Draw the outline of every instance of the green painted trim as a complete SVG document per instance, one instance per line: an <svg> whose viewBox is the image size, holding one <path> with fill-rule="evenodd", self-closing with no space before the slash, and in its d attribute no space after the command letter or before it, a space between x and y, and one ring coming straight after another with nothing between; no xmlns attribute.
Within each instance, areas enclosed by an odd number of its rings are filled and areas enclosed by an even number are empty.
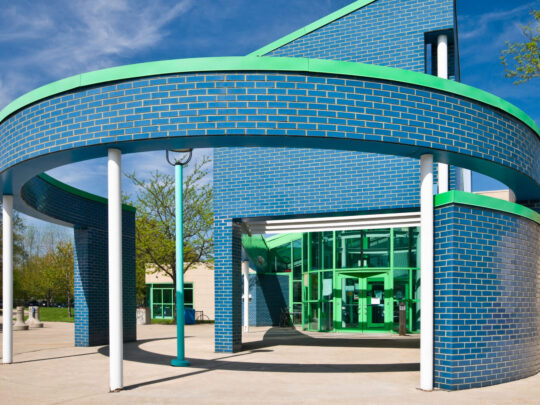
<svg viewBox="0 0 540 405"><path fill-rule="evenodd" d="M338 10L328 15L277 40L247 55L249 56L262 56L296 40L337 20L359 9L372 3L377 0L358 0L353 3Z"/></svg>
<svg viewBox="0 0 540 405"><path fill-rule="evenodd" d="M520 120L527 125L540 137L540 128L535 121L519 108L504 100L485 91L454 81L442 79L434 76L411 71L382 66L350 62L299 58L265 57L218 57L216 58L198 58L151 62L117 67L86 73L52 83L34 90L16 99L0 111L0 123L13 113L33 103L58 94L87 86L122 80L177 73L212 72L273 71L301 72L358 77L404 83L441 91L460 96L480 102L502 110Z"/></svg>
<svg viewBox="0 0 540 405"><path fill-rule="evenodd" d="M94 201L100 203L107 205L108 201L107 199L84 191L68 185L59 181L48 175L44 173L37 176L42 180L53 186L58 188L66 192L88 200ZM122 204L122 209L128 211L132 212L136 212L136 208L126 204Z"/></svg>
<svg viewBox="0 0 540 405"><path fill-rule="evenodd" d="M512 214L529 219L539 224L540 224L540 214L537 212L529 208L522 205L499 199L482 195L453 190L451 191L434 196L434 206L439 207L451 204L456 204L480 207Z"/></svg>

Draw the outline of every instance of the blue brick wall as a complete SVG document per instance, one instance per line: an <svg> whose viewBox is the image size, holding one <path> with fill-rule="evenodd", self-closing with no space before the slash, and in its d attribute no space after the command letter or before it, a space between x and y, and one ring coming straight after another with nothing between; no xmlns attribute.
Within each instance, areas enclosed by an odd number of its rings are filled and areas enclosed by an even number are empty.
<svg viewBox="0 0 540 405"><path fill-rule="evenodd" d="M217 148L214 152L214 209L217 217L240 217L273 216L308 214L414 207L419 205L419 186L418 181L420 170L418 161L399 157L389 156L382 160L378 154L361 154L361 160L356 152L307 149L265 148L250 148L250 156L246 157L244 148Z"/></svg>
<svg viewBox="0 0 540 405"><path fill-rule="evenodd" d="M215 253L214 251L215 270L215 352L233 352L241 349L242 295L241 252L241 228L239 224L229 219L223 219L215 214L214 231Z"/></svg>
<svg viewBox="0 0 540 405"><path fill-rule="evenodd" d="M486 386L524 378L540 372L540 226L530 220L504 213L481 208L456 205L448 205L435 209L435 385L440 388L454 390Z"/></svg>
<svg viewBox="0 0 540 405"><path fill-rule="evenodd" d="M194 145L244 146L248 143L267 146L290 146L356 150L413 156L434 149L476 158L514 169L540 182L540 141L535 133L522 122L496 109L464 98L410 85L347 77L322 76L314 74L274 73L181 74L126 81L61 95L38 102L10 117L0 124L3 146L0 155L0 170L33 157L44 156L52 152L86 146L118 146L116 142L139 140L156 141L161 140L170 141L171 137L192 137Z"/></svg>
<svg viewBox="0 0 540 405"><path fill-rule="evenodd" d="M267 54L269 56L307 57L311 58L341 60L383 65L421 72L425 72L424 41L424 32L454 28L454 15L453 0L378 0L373 3L335 21L282 47Z"/></svg>
<svg viewBox="0 0 540 405"><path fill-rule="evenodd" d="M24 200L40 212L74 225L74 247L75 269L74 273L75 337L75 346L94 346L108 343L108 238L107 227L107 205L72 194L53 186L39 177L35 177L24 185L21 195ZM136 341L136 300L135 277L135 212L123 210L122 215L123 239L123 303L124 341Z"/></svg>
<svg viewBox="0 0 540 405"><path fill-rule="evenodd" d="M251 274L249 280L250 285L249 289L249 293L252 297L249 308L249 322L250 326L279 326L280 322L282 308L289 309L289 276L279 275Z"/></svg>

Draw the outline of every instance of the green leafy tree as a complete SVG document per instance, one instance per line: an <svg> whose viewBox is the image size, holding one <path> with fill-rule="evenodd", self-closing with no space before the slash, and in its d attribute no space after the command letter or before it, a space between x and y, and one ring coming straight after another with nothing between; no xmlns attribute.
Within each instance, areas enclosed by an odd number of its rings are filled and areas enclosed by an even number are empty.
<svg viewBox="0 0 540 405"><path fill-rule="evenodd" d="M176 283L175 242L175 177L155 171L151 174L149 179L140 178L134 173L125 175L138 187L138 192L133 200L127 197L127 201L137 209L136 220L137 302L144 302L146 293L145 280L145 275L149 265L157 272L164 272ZM205 157L200 161L195 163L183 182L184 204L183 209L184 229L184 272L191 268L195 263L213 261L213 211L212 204L213 192L212 185L208 180L210 159Z"/></svg>
<svg viewBox="0 0 540 405"><path fill-rule="evenodd" d="M13 220L13 247L14 283L14 289L15 297L17 297L16 292L20 289L19 280L17 277L17 272L25 262L27 260L28 254L25 248L25 234L27 229L21 217L15 212ZM2 272L0 272L0 282L2 282ZM2 234L2 227L0 227L0 237ZM2 260L2 254L0 251L0 260Z"/></svg>
<svg viewBox="0 0 540 405"><path fill-rule="evenodd" d="M501 58L502 63L505 67L505 77L515 79L515 84L523 83L540 76L540 53L539 49L540 35L540 10L535 10L530 13L534 16L534 21L526 26L522 26L523 33L527 39L527 42L517 43L511 43L507 42L507 48L502 51Z"/></svg>
<svg viewBox="0 0 540 405"><path fill-rule="evenodd" d="M51 304L53 299L59 301L66 301L68 309L68 316L72 317L71 306L74 295L74 257L72 244L68 241L59 241L54 249L50 250L45 256L40 258L42 263L41 279L43 284L43 291L49 292L47 298Z"/></svg>

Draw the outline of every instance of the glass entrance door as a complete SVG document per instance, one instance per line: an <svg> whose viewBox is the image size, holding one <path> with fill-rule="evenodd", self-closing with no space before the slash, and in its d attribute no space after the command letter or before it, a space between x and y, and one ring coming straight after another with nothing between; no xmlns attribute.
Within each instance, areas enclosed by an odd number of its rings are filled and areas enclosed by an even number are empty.
<svg viewBox="0 0 540 405"><path fill-rule="evenodd" d="M365 301L367 313L367 329L384 329L385 325L385 283L383 278L379 280L367 280L366 298Z"/></svg>
<svg viewBox="0 0 540 405"><path fill-rule="evenodd" d="M385 298L385 292L388 288L387 284L389 275L379 275L374 277L341 275L338 278L338 285L341 289L340 293L341 309L340 313L335 315L340 316L335 325L336 329L347 330L352 330L362 332L373 330L385 330L386 326L386 318L392 317L391 313L386 313L387 307L393 309L387 305Z"/></svg>

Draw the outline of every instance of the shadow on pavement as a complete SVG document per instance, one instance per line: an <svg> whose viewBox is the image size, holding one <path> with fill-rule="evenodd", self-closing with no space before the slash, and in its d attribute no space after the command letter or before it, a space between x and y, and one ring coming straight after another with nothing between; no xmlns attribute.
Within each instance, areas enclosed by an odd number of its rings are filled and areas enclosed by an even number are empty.
<svg viewBox="0 0 540 405"><path fill-rule="evenodd" d="M128 390L196 375L216 370L242 371L248 372L309 373L367 373L390 372L414 372L420 369L419 363L362 364L310 364L233 361L234 358L250 356L257 353L272 352L273 350L263 348L281 345L316 346L325 347L368 348L418 348L419 344L418 339L407 339L367 338L318 338L306 335L296 330L281 328L272 328L264 336L262 341L245 343L242 352L212 359L187 358L190 363L190 368L178 369L183 370L197 369L189 372L132 385L124 388ZM143 344L153 341L166 340L164 339L149 339L124 344L124 360L150 364L169 365L174 356L147 351L141 348ZM108 356L108 345L97 350L103 355Z"/></svg>

